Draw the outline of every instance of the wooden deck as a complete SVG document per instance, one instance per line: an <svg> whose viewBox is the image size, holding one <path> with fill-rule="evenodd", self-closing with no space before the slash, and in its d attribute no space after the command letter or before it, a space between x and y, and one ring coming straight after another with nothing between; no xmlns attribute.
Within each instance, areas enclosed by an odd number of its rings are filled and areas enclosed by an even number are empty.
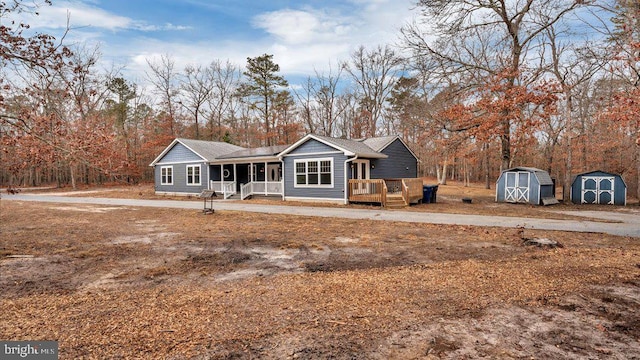
<svg viewBox="0 0 640 360"><path fill-rule="evenodd" d="M358 180L349 180L348 187L348 198L349 202L362 203L378 203L385 208L389 203L389 199L393 198L395 203L400 194L404 206L421 201L423 196L423 188L422 179L416 178L405 178L403 179L380 179Z"/></svg>

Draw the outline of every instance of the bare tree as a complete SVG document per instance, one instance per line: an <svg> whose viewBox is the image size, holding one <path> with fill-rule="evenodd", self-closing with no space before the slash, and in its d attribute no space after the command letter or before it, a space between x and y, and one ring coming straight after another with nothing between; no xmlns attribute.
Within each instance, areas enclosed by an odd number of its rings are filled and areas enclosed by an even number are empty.
<svg viewBox="0 0 640 360"><path fill-rule="evenodd" d="M477 77L484 78L488 75L505 74L507 87L506 91L526 81L521 77L524 64L531 49L549 27L559 22L573 11L588 2L579 0L554 0L550 1L534 0L517 1L499 0L492 1L476 0L419 0L417 5L421 12L423 23L416 22L402 29L404 45L413 51L416 56L442 65L434 68L442 71L442 76L448 77L456 74L470 74L471 78ZM499 125L501 148L502 168L508 168L511 163L511 119L515 116L506 110Z"/></svg>
<svg viewBox="0 0 640 360"><path fill-rule="evenodd" d="M197 66L189 65L185 67L183 79L180 87L182 91L182 100L178 103L186 109L193 118L194 122L194 133L196 139L200 139L199 124L199 119L204 110L204 106L208 103L214 88L214 84L212 75L208 68L204 68L199 65Z"/></svg>
<svg viewBox="0 0 640 360"><path fill-rule="evenodd" d="M225 119L230 120L233 118L234 114L233 108L234 104L234 97L237 93L240 82L241 74L238 68L227 60L224 64L219 60L215 60L209 66L207 70L213 84L211 95L207 98L208 114L211 140L224 140L227 132L224 125Z"/></svg>
<svg viewBox="0 0 640 360"><path fill-rule="evenodd" d="M169 130L171 137L175 136L177 132L176 126L179 89L179 83L178 74L175 70L175 61L168 55L162 55L159 62L154 62L148 59L146 60L151 72L146 74L148 79L154 86L155 94L159 96L162 109L167 115L167 121Z"/></svg>
<svg viewBox="0 0 640 360"><path fill-rule="evenodd" d="M382 119L385 103L402 71L404 62L402 58L395 53L389 46L379 46L372 50L368 50L361 46L352 53L350 61L342 66L347 73L351 75L352 80L356 83L362 115L366 117L363 121L366 126L365 135L376 137L379 123Z"/></svg>

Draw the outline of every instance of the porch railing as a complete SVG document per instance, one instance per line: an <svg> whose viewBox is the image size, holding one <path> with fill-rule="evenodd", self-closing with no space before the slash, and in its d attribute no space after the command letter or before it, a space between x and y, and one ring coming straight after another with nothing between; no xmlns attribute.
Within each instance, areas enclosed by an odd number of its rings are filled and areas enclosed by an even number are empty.
<svg viewBox="0 0 640 360"><path fill-rule="evenodd" d="M252 194L251 191L251 182L244 184L241 185L240 190L240 197L242 201Z"/></svg>
<svg viewBox="0 0 640 360"><path fill-rule="evenodd" d="M243 200L247 197L251 195L257 194L264 195L283 195L283 182L266 182L258 181L256 182L250 182L241 186L241 199Z"/></svg>
<svg viewBox="0 0 640 360"><path fill-rule="evenodd" d="M348 183L348 198L349 202L379 203L383 206L386 206L387 198L387 194L401 194L406 205L419 202L423 196L422 179L416 178L405 178L401 179L375 179L361 180L351 179Z"/></svg>
<svg viewBox="0 0 640 360"><path fill-rule="evenodd" d="M221 194L222 194L224 199L227 199L237 193L236 188L236 182L222 182L210 180L209 185L209 189Z"/></svg>
<svg viewBox="0 0 640 360"><path fill-rule="evenodd" d="M237 193L236 188L236 182L228 182L224 184L222 194L223 192L223 198L226 199L236 194Z"/></svg>

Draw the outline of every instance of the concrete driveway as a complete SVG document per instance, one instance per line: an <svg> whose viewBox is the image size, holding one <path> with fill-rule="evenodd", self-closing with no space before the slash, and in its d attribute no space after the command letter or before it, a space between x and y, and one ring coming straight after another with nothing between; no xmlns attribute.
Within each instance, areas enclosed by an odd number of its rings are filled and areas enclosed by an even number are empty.
<svg viewBox="0 0 640 360"><path fill-rule="evenodd" d="M380 221L391 221L417 223L482 226L512 228L521 227L532 229L600 233L640 238L640 211L618 212L596 211L566 211L561 213L592 218L599 218L617 223L583 220L564 220L476 215L398 211L400 210L338 208L306 206L293 206L258 204L236 201L215 201L214 210L223 210L319 217L331 217L353 219L366 219ZM3 195L1 202L8 201L27 201L101 205L190 209L202 209L203 202L167 200L147 200L58 196L51 195L29 194Z"/></svg>

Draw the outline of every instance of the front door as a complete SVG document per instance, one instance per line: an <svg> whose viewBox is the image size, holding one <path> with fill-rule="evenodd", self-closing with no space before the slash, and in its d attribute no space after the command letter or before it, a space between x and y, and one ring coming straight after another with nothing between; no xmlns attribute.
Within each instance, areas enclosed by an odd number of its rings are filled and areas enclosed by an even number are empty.
<svg viewBox="0 0 640 360"><path fill-rule="evenodd" d="M358 180L368 180L370 177L370 160L354 160L353 165L351 169L351 179ZM353 187L353 194L368 194L369 184L361 183L356 183Z"/></svg>
<svg viewBox="0 0 640 360"><path fill-rule="evenodd" d="M530 194L529 190L530 182L530 172L506 172L505 197L505 201L515 203L528 203Z"/></svg>
<svg viewBox="0 0 640 360"><path fill-rule="evenodd" d="M592 176L582 176L582 191L581 202L589 204L614 204L614 185L615 179L614 177Z"/></svg>
<svg viewBox="0 0 640 360"><path fill-rule="evenodd" d="M281 180L281 168L280 164L268 164L267 167L267 181L270 182L280 182Z"/></svg>

